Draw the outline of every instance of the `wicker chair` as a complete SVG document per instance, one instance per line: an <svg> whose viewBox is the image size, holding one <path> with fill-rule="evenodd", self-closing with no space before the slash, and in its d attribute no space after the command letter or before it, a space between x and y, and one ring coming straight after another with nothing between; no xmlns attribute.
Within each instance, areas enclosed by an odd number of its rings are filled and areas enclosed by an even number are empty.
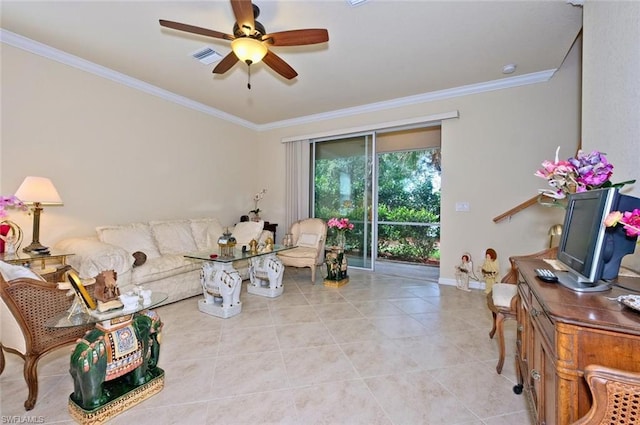
<svg viewBox="0 0 640 425"><path fill-rule="evenodd" d="M493 326L489 334L490 338L493 338L497 331L499 344L499 359L496 368L497 373L500 375L504 364L505 352L504 329L504 320L509 319L517 320L517 285L519 278L519 273L515 263L516 260L527 259L554 259L557 255L557 246L537 253L525 256L515 256L509 257L511 268L501 281L501 283L495 284L492 289L487 295L487 305L493 316Z"/></svg>
<svg viewBox="0 0 640 425"><path fill-rule="evenodd" d="M627 425L640 423L640 373L629 372L596 365L589 365L585 367L584 376L592 394L593 401L590 409L585 416L572 424L574 425Z"/></svg>
<svg viewBox="0 0 640 425"><path fill-rule="evenodd" d="M44 325L48 320L68 310L74 298L66 296L67 291L59 290L55 283L26 278L15 279L8 282L0 275L0 296L16 320L21 330L25 340L25 353L14 348L3 346L0 342L0 375L4 370L5 364L4 351L18 355L24 360L24 369L23 373L28 387L28 397L24 404L25 410L31 410L35 405L38 393L37 364L41 357L53 350L65 345L74 343L94 326L90 325L67 328L49 328Z"/></svg>

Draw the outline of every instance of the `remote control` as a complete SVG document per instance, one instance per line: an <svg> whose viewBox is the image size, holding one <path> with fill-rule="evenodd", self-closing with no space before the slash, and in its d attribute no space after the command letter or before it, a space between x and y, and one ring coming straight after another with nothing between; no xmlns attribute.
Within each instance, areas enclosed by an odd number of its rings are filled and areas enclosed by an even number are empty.
<svg viewBox="0 0 640 425"><path fill-rule="evenodd" d="M555 273L548 269L536 269L535 271L538 278L545 282L551 283L553 282L557 282L558 278L555 274Z"/></svg>

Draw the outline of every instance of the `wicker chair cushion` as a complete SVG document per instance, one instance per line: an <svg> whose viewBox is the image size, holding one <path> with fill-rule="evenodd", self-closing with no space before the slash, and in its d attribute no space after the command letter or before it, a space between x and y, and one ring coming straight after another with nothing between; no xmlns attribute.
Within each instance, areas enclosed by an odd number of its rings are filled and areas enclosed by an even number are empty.
<svg viewBox="0 0 640 425"><path fill-rule="evenodd" d="M44 279L39 275L33 272L33 271L26 267L15 265L13 265L0 261L0 272L5 280L9 281L21 278L26 278L38 280L43 281Z"/></svg>

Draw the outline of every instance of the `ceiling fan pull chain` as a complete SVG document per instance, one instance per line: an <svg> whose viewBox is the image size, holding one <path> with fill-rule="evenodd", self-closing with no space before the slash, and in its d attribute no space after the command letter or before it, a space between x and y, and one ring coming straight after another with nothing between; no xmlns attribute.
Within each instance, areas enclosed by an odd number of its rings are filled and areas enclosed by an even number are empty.
<svg viewBox="0 0 640 425"><path fill-rule="evenodd" d="M248 82L247 87L250 91L251 89L251 85L250 81L251 77L251 71L250 64L248 64Z"/></svg>

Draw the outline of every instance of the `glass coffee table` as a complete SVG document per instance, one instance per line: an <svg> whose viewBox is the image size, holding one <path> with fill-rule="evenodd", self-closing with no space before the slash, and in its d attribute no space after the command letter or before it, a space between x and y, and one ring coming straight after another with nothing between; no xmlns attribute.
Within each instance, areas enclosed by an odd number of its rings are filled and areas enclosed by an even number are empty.
<svg viewBox="0 0 640 425"><path fill-rule="evenodd" d="M210 251L203 251L185 255L186 258L199 260L203 262L201 276L204 298L198 302L199 311L222 318L228 318L240 313L242 306L240 299L241 285L242 280L238 272L233 266L234 261L248 260L250 283L247 288L249 293L267 297L277 297L283 293L282 279L284 271L284 266L277 256L276 253L293 248L280 245L274 245L272 250L265 252L252 252L248 250L244 251L239 248L235 249L232 256L221 256Z"/></svg>

